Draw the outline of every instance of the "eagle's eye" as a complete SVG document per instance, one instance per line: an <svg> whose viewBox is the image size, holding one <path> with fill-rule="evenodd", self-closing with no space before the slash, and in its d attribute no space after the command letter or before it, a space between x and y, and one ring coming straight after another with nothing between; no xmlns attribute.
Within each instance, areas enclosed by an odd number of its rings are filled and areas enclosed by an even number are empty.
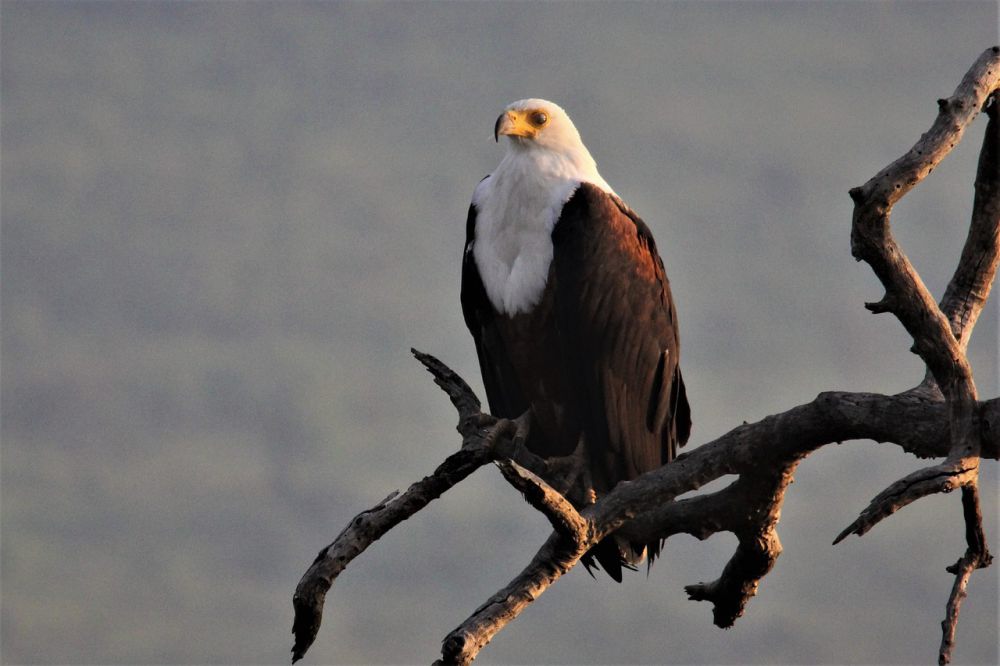
<svg viewBox="0 0 1000 666"><path fill-rule="evenodd" d="M542 111L534 111L530 116L530 121L534 126L539 127L543 126L548 120L548 117L546 113Z"/></svg>

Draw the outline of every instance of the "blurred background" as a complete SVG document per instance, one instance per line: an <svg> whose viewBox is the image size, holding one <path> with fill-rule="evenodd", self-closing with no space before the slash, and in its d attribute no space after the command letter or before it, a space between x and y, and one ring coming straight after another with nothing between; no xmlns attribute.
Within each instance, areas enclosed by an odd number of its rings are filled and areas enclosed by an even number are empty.
<svg viewBox="0 0 1000 666"><path fill-rule="evenodd" d="M683 367L694 411L694 445L830 390L897 392L917 384L924 371L898 321L863 310L883 293L868 267L849 256L850 187L861 184L915 143L981 51L998 42L995 2L832 3L4 2L2 6L2 524L2 659L5 664L279 664L289 658L293 588L316 554L356 513L426 474L459 445L453 408L409 353L410 346L438 355L482 391L473 345L459 313L459 268L466 211L474 186L501 159L492 124L507 102L535 95L567 108L608 181L646 220L658 240L680 312ZM573 570L482 652L480 663L886 664L934 661L951 577L944 569L964 552L959 496L928 497L860 538L829 544L878 491L923 463L889 445L854 442L825 448L801 464L778 527L786 550L733 630L712 627L710 606L686 600L683 585L716 578L735 547L734 537L673 538L650 575L635 572L621 585ZM327 601L324 626L305 663L428 663L438 654L440 639L523 567L548 534L547 524L490 468L479 472L369 549L338 580ZM979 118L947 161L894 209L894 231L933 293L942 294L964 242L985 118ZM975 573L958 627L957 664L997 663L998 569ZM977 326L970 351L982 397L998 395L998 311L995 297ZM989 542L998 551L997 465L990 463L982 480Z"/></svg>

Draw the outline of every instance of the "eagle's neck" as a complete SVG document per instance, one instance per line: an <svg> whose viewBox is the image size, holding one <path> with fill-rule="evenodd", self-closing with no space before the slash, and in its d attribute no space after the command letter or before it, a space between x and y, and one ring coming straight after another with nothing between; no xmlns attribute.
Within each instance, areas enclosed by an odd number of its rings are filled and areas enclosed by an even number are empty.
<svg viewBox="0 0 1000 666"><path fill-rule="evenodd" d="M586 149L562 152L527 148L512 143L511 149L494 172L480 183L475 192L473 202L477 212L474 240L471 249L488 297L496 311L510 316L531 311L542 297L553 255L552 232L564 205L582 182L589 182L611 194L615 194L598 172L594 161Z"/></svg>

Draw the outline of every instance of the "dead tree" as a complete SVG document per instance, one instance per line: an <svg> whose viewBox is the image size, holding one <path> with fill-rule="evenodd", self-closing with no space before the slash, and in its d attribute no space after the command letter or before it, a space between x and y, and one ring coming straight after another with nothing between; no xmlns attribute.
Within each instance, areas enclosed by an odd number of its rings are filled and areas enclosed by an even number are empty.
<svg viewBox="0 0 1000 666"><path fill-rule="evenodd" d="M580 557L607 535L617 532L640 544L686 532L702 540L719 531L730 531L739 539L737 549L717 580L685 587L691 600L712 602L714 623L721 628L733 625L782 550L776 529L784 496L799 462L824 445L857 439L891 442L917 457L944 459L904 477L876 496L858 518L834 539L834 545L850 534L863 535L897 510L925 496L960 489L966 536L965 553L947 570L956 576L946 608L938 663L949 663L959 611L972 572L991 563L983 531L978 488L979 461L1000 456L1000 397L980 402L965 349L985 303L1000 259L1000 125L997 100L1000 83L1000 47L992 47L977 59L951 97L938 100L939 112L932 126L908 152L850 193L855 203L850 247L855 258L867 262L886 289L883 298L864 306L874 313L893 313L913 339L913 350L928 367L922 384L897 395L824 391L813 400L752 424L745 424L632 481L621 483L596 503L580 511L555 490L567 460L538 458L522 445L518 420L497 419L481 412L481 403L460 376L432 356L414 351L458 410L462 446L431 474L360 514L321 552L299 582L293 600L295 610L293 662L302 657L318 633L326 593L345 566L381 536L485 464L495 461L506 479L552 524L553 531L524 570L445 638L439 664L467 664L516 616L580 561ZM981 109L989 116L978 165L971 225L960 261L940 303L936 303L891 233L889 220L893 205L928 175L953 148ZM722 490L685 499L674 499L726 474L739 477Z"/></svg>

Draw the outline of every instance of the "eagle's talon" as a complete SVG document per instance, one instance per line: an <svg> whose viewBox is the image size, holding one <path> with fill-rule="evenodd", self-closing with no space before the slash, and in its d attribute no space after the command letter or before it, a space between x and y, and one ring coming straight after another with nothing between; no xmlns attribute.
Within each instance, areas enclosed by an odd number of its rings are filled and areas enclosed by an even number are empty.
<svg viewBox="0 0 1000 666"><path fill-rule="evenodd" d="M527 411L513 421L515 430L512 440L516 450L526 446L526 442L530 432L530 426L531 418L530 411Z"/></svg>

